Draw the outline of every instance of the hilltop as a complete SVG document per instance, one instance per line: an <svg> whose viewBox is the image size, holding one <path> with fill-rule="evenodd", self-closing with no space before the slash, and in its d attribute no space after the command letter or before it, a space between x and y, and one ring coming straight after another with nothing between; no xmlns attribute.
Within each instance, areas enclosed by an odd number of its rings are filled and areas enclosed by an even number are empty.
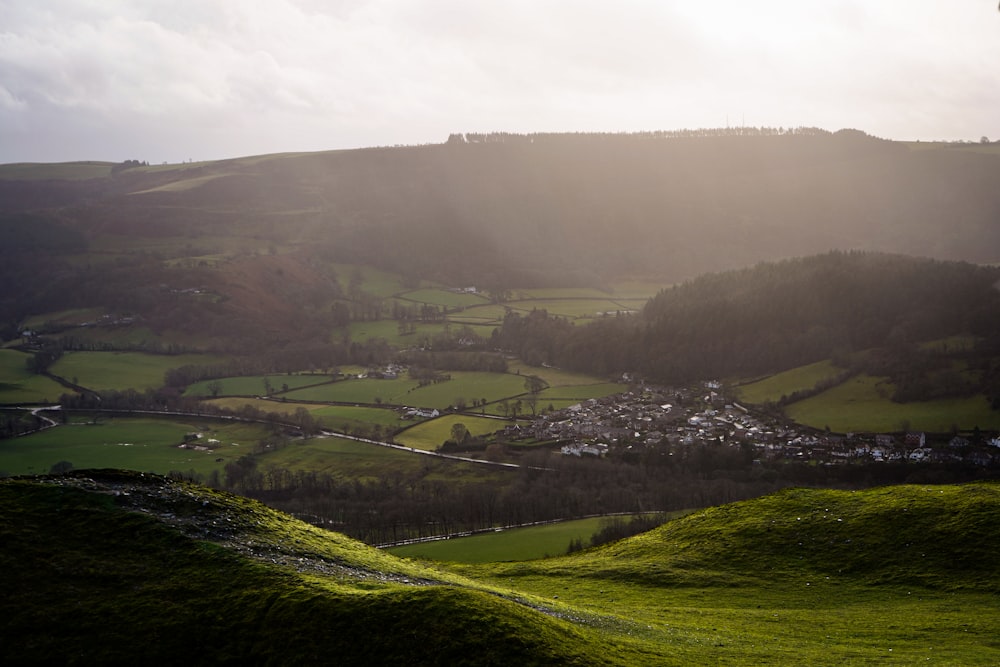
<svg viewBox="0 0 1000 667"><path fill-rule="evenodd" d="M397 559L333 533L325 532L248 500L161 477L111 471L84 471L65 476L11 479L0 482L4 617L0 654L6 663L83 661L122 665L144 659L159 662L269 664L336 659L339 664L712 664L749 661L782 664L885 661L906 664L926 658L949 664L989 664L999 658L995 637L1000 625L994 599L1000 585L1000 494L995 484L896 487L859 492L796 490L691 514L646 534L566 557L519 563L444 568Z"/></svg>

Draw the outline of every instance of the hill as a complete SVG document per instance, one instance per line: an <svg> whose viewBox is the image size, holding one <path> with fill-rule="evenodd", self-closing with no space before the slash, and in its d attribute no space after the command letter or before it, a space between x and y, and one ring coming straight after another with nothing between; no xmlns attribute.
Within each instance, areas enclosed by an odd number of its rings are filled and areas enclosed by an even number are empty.
<svg viewBox="0 0 1000 667"><path fill-rule="evenodd" d="M789 490L773 496L695 513L642 536L560 559L460 568L460 574L391 557L340 536L307 525L251 501L159 477L111 471L86 471L60 477L8 479L0 482L3 587L0 655L6 664L66 662L284 664L336 659L339 664L712 664L747 661L780 664L887 661L906 664L929 657L947 664L988 664L1000 657L995 639L1000 623L994 600L999 586L1000 493L995 484L931 487L898 487L860 492ZM881 625L868 626L876 612Z"/></svg>
<svg viewBox="0 0 1000 667"><path fill-rule="evenodd" d="M494 135L461 137L440 145L261 156L197 164L111 169L107 176L79 178L101 172L8 165L0 171L0 232L4 284L10 286L0 304L0 322L16 322L29 315L82 305L141 313L156 330L180 321L208 337L276 340L318 336L330 325L330 307L349 293L347 276L331 274L330 262L344 261L387 269L416 284L421 279L452 285L475 285L502 294L506 288L571 285L606 286L618 276L643 276L667 283L768 260L853 248L976 262L997 261L1000 154L908 145L852 132L742 130L628 135ZM212 298L186 299L175 295L197 287Z"/></svg>

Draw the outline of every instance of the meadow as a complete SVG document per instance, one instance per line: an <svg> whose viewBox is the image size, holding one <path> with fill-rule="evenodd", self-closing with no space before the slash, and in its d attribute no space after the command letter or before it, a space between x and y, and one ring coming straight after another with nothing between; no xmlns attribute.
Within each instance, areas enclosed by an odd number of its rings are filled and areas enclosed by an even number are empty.
<svg viewBox="0 0 1000 667"><path fill-rule="evenodd" d="M472 481L479 482L506 474L504 470L480 465L415 454L401 450L337 437L319 437L293 441L286 446L262 454L259 458L259 465L262 469L275 468L329 475L342 481L351 480L366 482L412 477L428 481L439 481L449 484L461 484Z"/></svg>
<svg viewBox="0 0 1000 667"><path fill-rule="evenodd" d="M419 449L430 451L437 450L444 442L452 438L452 428L454 424L460 423L465 425L470 435L475 436L489 435L503 428L509 423L502 420L459 414L461 415L447 415L418 424L396 435L394 439L396 443Z"/></svg>
<svg viewBox="0 0 1000 667"><path fill-rule="evenodd" d="M525 392L524 378L507 373L469 372L457 371L450 373L452 379L420 387L418 381L407 377L394 379L351 379L331 384L287 392L284 396L290 400L355 403L380 403L442 409L449 407L462 397L470 406L473 399L497 400Z"/></svg>
<svg viewBox="0 0 1000 667"><path fill-rule="evenodd" d="M189 386L184 393L185 396L205 397L218 396L260 396L265 394L265 379L270 386L272 393L280 394L286 391L283 387L287 386L289 390L332 382L334 378L328 375L320 374L274 374L270 375L228 377L198 382ZM213 383L218 383L218 392L213 394L212 387Z"/></svg>
<svg viewBox="0 0 1000 667"><path fill-rule="evenodd" d="M171 369L186 365L221 363L224 359L220 356L199 354L157 355L134 352L68 352L51 366L52 373L92 390L117 390L134 389L138 390L153 389L163 386L165 373Z"/></svg>
<svg viewBox="0 0 1000 667"><path fill-rule="evenodd" d="M785 409L785 416L798 423L820 429L828 427L835 432L896 432L906 430L924 431L934 433L947 433L957 429L963 430L1000 428L1000 412L991 410L989 403L984 396L904 403L897 403L890 400L894 387L884 379L860 374L820 394L789 405Z"/></svg>
<svg viewBox="0 0 1000 667"><path fill-rule="evenodd" d="M753 404L760 404L778 400L797 391L812 389L819 382L836 377L844 371L830 360L825 360L819 362L791 369L768 377L761 380L741 385L736 388L736 395L740 400Z"/></svg>
<svg viewBox="0 0 1000 667"><path fill-rule="evenodd" d="M61 395L70 391L58 383L44 376L34 374L29 371L27 365L29 355L20 351L8 349L0 349L0 403L16 404L21 403L54 403Z"/></svg>
<svg viewBox="0 0 1000 667"><path fill-rule="evenodd" d="M102 418L95 423L78 421L30 435L0 441L0 471L7 475L44 474L57 462L68 461L76 468L117 468L165 474L171 471L193 471L206 475L214 470L222 471L225 464L251 452L258 441L268 435L265 428L254 425L221 423L214 421L194 419L124 418ZM209 439L218 440L209 451L179 448L186 433L200 432L204 437L191 445L205 445Z"/></svg>
<svg viewBox="0 0 1000 667"><path fill-rule="evenodd" d="M582 540L584 544L600 529L603 517L592 517L537 526L514 528L443 540L438 540L388 548L384 550L399 557L459 563L482 563L529 560L565 554L572 540Z"/></svg>

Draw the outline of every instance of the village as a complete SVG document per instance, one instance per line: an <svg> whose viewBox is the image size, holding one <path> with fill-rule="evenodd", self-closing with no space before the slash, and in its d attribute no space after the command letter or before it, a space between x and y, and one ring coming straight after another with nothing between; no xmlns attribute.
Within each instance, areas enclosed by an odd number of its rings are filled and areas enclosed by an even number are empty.
<svg viewBox="0 0 1000 667"><path fill-rule="evenodd" d="M844 465L852 463L905 462L963 463L984 467L1000 464L1000 437L974 433L966 437L959 435L932 435L921 432L835 434L785 422L770 415L763 415L723 396L720 383L711 381L685 388L644 386L639 390L587 401L539 417L528 425L512 425L503 430L503 437L513 440L553 441L561 443L561 454L568 456L613 457L657 453L666 456L683 455L686 451L703 446L720 446L740 449L755 463L789 461L813 462L818 465Z"/></svg>

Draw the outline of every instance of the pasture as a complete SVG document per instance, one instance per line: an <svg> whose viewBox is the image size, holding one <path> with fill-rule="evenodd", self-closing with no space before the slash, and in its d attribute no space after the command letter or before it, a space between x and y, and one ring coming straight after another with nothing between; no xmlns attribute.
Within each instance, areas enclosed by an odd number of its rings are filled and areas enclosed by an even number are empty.
<svg viewBox="0 0 1000 667"><path fill-rule="evenodd" d="M841 433L854 431L871 432L897 432L903 430L915 430L936 433L946 433L957 427L962 430L970 430L977 426L984 429L1000 429L1000 412L992 410L985 396L906 403L895 403L890 398L894 387L884 379L861 374L818 395L786 406L785 414L795 422L820 429L829 426L832 431Z"/></svg>
<svg viewBox="0 0 1000 667"><path fill-rule="evenodd" d="M347 329L352 340L363 341L374 338L382 338L390 345L403 348L421 345L423 340L432 338L456 327L456 323L448 321L444 322L427 323L419 322L413 323L414 329L413 333L400 333L400 324L397 320L387 320L353 322L348 325ZM492 332L493 326L486 327L482 326L475 330L480 336L488 337ZM470 322L470 326L476 327L480 323ZM334 339L339 337L334 333Z"/></svg>
<svg viewBox="0 0 1000 667"><path fill-rule="evenodd" d="M451 309L482 305L489 303L489 299L482 295L474 293L457 292L446 289L436 289L427 288L423 289L401 292L394 296L403 303L410 302L409 306L414 303L436 305Z"/></svg>
<svg viewBox="0 0 1000 667"><path fill-rule="evenodd" d="M506 373L470 372L457 371L450 373L452 379L420 387L419 382L408 377L395 379L353 379L341 381L332 384L292 391L285 395L289 400L299 400L325 402L362 403L367 404L380 403L442 409L452 406L460 397L470 405L473 399L485 399L493 401L525 392L523 377Z"/></svg>
<svg viewBox="0 0 1000 667"><path fill-rule="evenodd" d="M164 386L164 376L167 370L190 364L207 364L220 363L223 359L219 356L198 354L158 355L135 352L68 352L51 367L52 373L92 390L118 390L133 389L138 390L153 389Z"/></svg>
<svg viewBox="0 0 1000 667"><path fill-rule="evenodd" d="M254 445L267 435L267 430L259 426L243 424L223 424L196 419L120 418L103 418L95 424L76 422L18 438L0 441L0 471L7 475L44 474L57 462L68 461L76 468L117 468L164 474L174 471L193 471L205 475L214 470L221 471L225 464L253 451ZM186 433L202 432L203 438L190 444L211 447L204 451L178 448ZM211 438L219 443L208 443Z"/></svg>
<svg viewBox="0 0 1000 667"><path fill-rule="evenodd" d="M328 475L340 480L353 480L368 481L405 478L428 480L439 480L448 484L461 484L469 482L480 482L504 475L506 471L486 466L421 455L396 449L335 437L325 437L294 441L286 446L266 453L259 457L260 467L265 470L270 467Z"/></svg>
<svg viewBox="0 0 1000 667"><path fill-rule="evenodd" d="M54 403L63 394L72 391L47 377L32 373L28 370L27 363L29 355L20 351L9 349L0 349L0 403L14 404L19 403Z"/></svg>
<svg viewBox="0 0 1000 667"><path fill-rule="evenodd" d="M386 298L390 297L405 289L401 275L384 271L365 265L342 263L334 263L332 266L336 274L339 283L346 293L353 281L358 280L358 285L361 290L379 297Z"/></svg>
<svg viewBox="0 0 1000 667"><path fill-rule="evenodd" d="M202 381L190 385L184 393L185 396L205 397L220 396L260 396L265 394L265 379L270 386L272 393L278 394L294 389L332 382L334 378L324 374L274 374L270 375L228 377ZM213 394L212 387L213 383L218 383L218 394Z"/></svg>
<svg viewBox="0 0 1000 667"><path fill-rule="evenodd" d="M832 360L826 360L791 369L768 377L758 381L736 387L736 395L740 400L753 404L760 404L772 401L778 401L782 396L786 396L798 391L812 389L818 382L836 377L843 369L833 364Z"/></svg>
<svg viewBox="0 0 1000 667"><path fill-rule="evenodd" d="M407 429L394 438L396 443L419 449L430 451L436 450L447 440L451 438L453 425L459 423L464 424L471 436L489 435L505 427L509 423L503 420L457 414L459 415L448 415L426 421Z"/></svg>
<svg viewBox="0 0 1000 667"><path fill-rule="evenodd" d="M388 552L400 557L462 563L481 563L530 560L565 554L571 542L580 539L585 545L600 528L603 518L595 517L536 526L506 529L499 532L491 532L462 537L387 548Z"/></svg>

